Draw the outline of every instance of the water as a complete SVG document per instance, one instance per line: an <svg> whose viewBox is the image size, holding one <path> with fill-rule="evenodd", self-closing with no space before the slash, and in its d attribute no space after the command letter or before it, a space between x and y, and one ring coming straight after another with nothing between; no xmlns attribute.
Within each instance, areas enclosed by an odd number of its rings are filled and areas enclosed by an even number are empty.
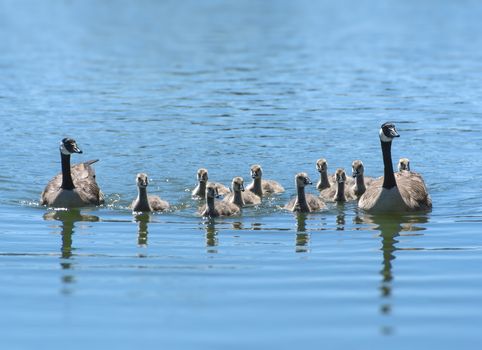
<svg viewBox="0 0 482 350"><path fill-rule="evenodd" d="M83 348L151 346L173 348L372 348L468 348L482 341L482 236L482 196L479 176L482 159L482 49L482 9L478 1L366 1L315 2L307 1L161 1L21 1L0 1L0 214L0 331L3 348ZM394 142L392 158L409 157L413 169L423 174L435 204L432 213L393 217L364 215L352 204L331 207L327 212L298 217L279 209L294 193L294 174L306 170L316 181L315 160L327 157L331 173L339 166L349 170L352 159L363 159L368 176L383 174L377 128L387 120L395 122L402 137ZM228 184L234 175L249 179L249 165L261 163L265 177L280 181L288 191L235 218L208 220L196 217L197 203L189 198L197 168L208 167L211 179ZM107 197L106 207L63 212L38 207L39 194L49 179L59 171L58 141L65 136L74 137L84 152L73 160L102 159L95 166L99 183ZM175 205L170 213L135 216L126 208L136 194L135 175L142 170L151 178L150 190Z"/></svg>

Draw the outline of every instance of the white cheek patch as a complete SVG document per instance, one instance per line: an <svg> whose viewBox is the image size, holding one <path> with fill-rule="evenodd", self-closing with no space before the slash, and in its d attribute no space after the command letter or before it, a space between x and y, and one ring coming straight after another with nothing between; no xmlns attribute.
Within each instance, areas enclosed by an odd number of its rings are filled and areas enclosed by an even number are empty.
<svg viewBox="0 0 482 350"><path fill-rule="evenodd" d="M60 150L62 154L67 155L71 155L71 153L66 149L64 144L62 142L60 145Z"/></svg>
<svg viewBox="0 0 482 350"><path fill-rule="evenodd" d="M392 138L388 137L384 134L382 129L381 128L379 132L380 140L383 142L391 142L392 140Z"/></svg>

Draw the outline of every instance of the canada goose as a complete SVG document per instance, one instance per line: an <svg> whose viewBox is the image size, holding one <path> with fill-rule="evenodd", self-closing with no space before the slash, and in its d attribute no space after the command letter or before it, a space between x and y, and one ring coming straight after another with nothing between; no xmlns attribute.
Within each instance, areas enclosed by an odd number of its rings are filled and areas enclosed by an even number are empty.
<svg viewBox="0 0 482 350"><path fill-rule="evenodd" d="M356 200L356 196L353 191L352 187L347 183L347 178L344 169L339 168L335 173L335 181L330 188L325 189L320 192L320 197L327 201L342 202Z"/></svg>
<svg viewBox="0 0 482 350"><path fill-rule="evenodd" d="M60 148L62 172L49 181L41 195L41 205L47 205L51 207L64 208L72 208L93 205L100 205L104 203L104 195L100 190L95 178L95 172L91 165L99 160L93 160L71 166L70 163L71 154L76 153L82 153L74 140L70 138L63 138L60 144Z"/></svg>
<svg viewBox="0 0 482 350"><path fill-rule="evenodd" d="M355 178L355 183L352 188L353 193L358 197L359 197L366 191L366 187L371 184L372 181L373 183L373 178L364 176L364 166L361 160L356 160L352 162L352 177Z"/></svg>
<svg viewBox="0 0 482 350"><path fill-rule="evenodd" d="M147 174L143 173L139 173L136 177L136 182L138 189L138 195L136 199L134 199L130 207L134 212L139 212L162 211L169 209L169 203L166 201L160 199L160 197L153 195L147 195L148 178Z"/></svg>
<svg viewBox="0 0 482 350"><path fill-rule="evenodd" d="M246 189L254 193L262 198L264 194L281 193L286 190L277 182L273 180L262 180L262 169L260 165L253 165L251 168L251 176L253 180L251 184L246 187Z"/></svg>
<svg viewBox="0 0 482 350"><path fill-rule="evenodd" d="M320 191L330 187L331 185L328 177L327 168L328 165L326 159L322 158L321 158L317 160L316 165L317 170L320 174L320 179L317 184L317 189Z"/></svg>
<svg viewBox="0 0 482 350"><path fill-rule="evenodd" d="M361 197L358 204L361 209L374 212L427 210L432 208L432 202L422 177L418 174L410 172L403 172L394 174L391 156L391 145L394 138L399 137L394 124L390 123L384 123L379 132L383 157L384 167L384 176L374 180Z"/></svg>
<svg viewBox="0 0 482 350"><path fill-rule="evenodd" d="M295 212L311 212L327 208L322 199L314 195L305 193L305 186L311 184L312 184L307 174L302 172L303 173L298 173L295 177L295 183L297 190L297 196L291 199L289 203L285 205L285 209Z"/></svg>
<svg viewBox="0 0 482 350"><path fill-rule="evenodd" d="M209 182L206 186L206 194L205 196L206 202L203 206L199 211L199 214L204 217L209 217L228 216L235 215L240 213L240 208L236 205L230 202L224 201L215 201L215 198L219 197L216 185Z"/></svg>
<svg viewBox="0 0 482 350"><path fill-rule="evenodd" d="M197 172L197 176L198 184L192 192L192 196L204 199L206 194L206 185L208 181L208 173L207 169L203 168L199 168ZM219 195L225 195L229 193L231 191L227 187L220 183L216 183L212 182L210 183L215 186Z"/></svg>
<svg viewBox="0 0 482 350"><path fill-rule="evenodd" d="M239 207L243 207L247 205L255 205L261 203L261 199L254 193L249 191L245 191L244 186L244 181L242 177L235 177L232 181L232 192L225 196L223 200L235 204Z"/></svg>
<svg viewBox="0 0 482 350"><path fill-rule="evenodd" d="M407 158L402 158L399 160L398 167L399 172L406 171L410 171L410 160Z"/></svg>

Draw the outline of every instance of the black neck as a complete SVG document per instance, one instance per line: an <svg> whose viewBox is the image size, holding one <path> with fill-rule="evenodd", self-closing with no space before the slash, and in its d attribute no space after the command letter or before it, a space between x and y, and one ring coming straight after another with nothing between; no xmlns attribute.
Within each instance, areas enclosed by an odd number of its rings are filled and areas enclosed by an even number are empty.
<svg viewBox="0 0 482 350"><path fill-rule="evenodd" d="M199 181L199 189L198 194L200 197L204 197L206 192L206 182L204 181Z"/></svg>
<svg viewBox="0 0 482 350"><path fill-rule="evenodd" d="M151 211L148 199L147 188L143 187L138 187L138 198L134 211Z"/></svg>
<svg viewBox="0 0 482 350"><path fill-rule="evenodd" d="M214 212L215 206L215 199L212 197L207 197L206 195L206 203L209 213L210 213Z"/></svg>
<svg viewBox="0 0 482 350"><path fill-rule="evenodd" d="M391 146L392 142L388 142L381 142L381 146L383 155L384 169L384 177L383 188L390 189L397 186L394 173L393 168L391 153Z"/></svg>
<svg viewBox="0 0 482 350"><path fill-rule="evenodd" d="M321 173L320 171L320 181L321 181L320 185L323 187L327 187L331 186L329 184L328 176L326 171L322 171Z"/></svg>
<svg viewBox="0 0 482 350"><path fill-rule="evenodd" d="M364 175L358 175L356 178L356 187L359 192L365 192L366 188L364 181Z"/></svg>
<svg viewBox="0 0 482 350"><path fill-rule="evenodd" d="M62 175L62 183L61 188L67 190L73 190L75 187L72 178L71 174L70 159L70 154L66 155L61 152Z"/></svg>
<svg viewBox="0 0 482 350"><path fill-rule="evenodd" d="M303 187L297 186L297 203L301 211L306 212L310 211L309 210L306 200L305 192L305 188Z"/></svg>
<svg viewBox="0 0 482 350"><path fill-rule="evenodd" d="M260 177L253 179L253 185L254 183L253 190L254 190L253 192L257 194L257 195L261 197L263 195L262 186L262 181Z"/></svg>

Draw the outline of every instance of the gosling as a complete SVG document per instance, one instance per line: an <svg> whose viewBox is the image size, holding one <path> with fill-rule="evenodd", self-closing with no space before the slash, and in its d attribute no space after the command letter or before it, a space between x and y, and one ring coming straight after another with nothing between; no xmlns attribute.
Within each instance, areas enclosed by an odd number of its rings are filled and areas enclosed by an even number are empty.
<svg viewBox="0 0 482 350"><path fill-rule="evenodd" d="M286 190L277 182L273 180L262 180L262 169L260 165L253 165L251 168L251 176L253 180L251 184L246 187L246 189L254 193L261 198L262 198L264 194L270 194L281 193Z"/></svg>
<svg viewBox="0 0 482 350"><path fill-rule="evenodd" d="M322 158L321 158L317 160L316 164L316 168L317 170L320 174L320 179L317 183L317 187L316 185L317 190L321 191L331 186L331 184L329 180L327 169L328 165L326 159Z"/></svg>
<svg viewBox="0 0 482 350"><path fill-rule="evenodd" d="M402 158L399 160L398 167L399 172L401 172L405 171L410 172L410 160L407 158Z"/></svg>
<svg viewBox="0 0 482 350"><path fill-rule="evenodd" d="M297 196L291 199L289 203L285 205L284 209L289 210L295 212L312 212L324 209L326 208L326 206L322 199L314 195L305 193L305 185L311 185L312 183L306 173L298 173L295 177L295 183L297 190Z"/></svg>
<svg viewBox="0 0 482 350"><path fill-rule="evenodd" d="M136 177L136 181L138 189L138 195L136 199L132 203L130 206L133 212L142 212L161 211L165 211L170 207L168 202L160 199L160 197L153 195L147 195L148 178L146 173L139 173Z"/></svg>
<svg viewBox="0 0 482 350"><path fill-rule="evenodd" d="M192 196L196 198L199 198L204 199L206 194L206 187L208 180L208 173L207 169L203 168L199 168L197 172L197 176L198 184L192 192ZM225 195L230 192L229 188L220 183L218 183L212 182L211 184L215 186L219 195Z"/></svg>
<svg viewBox="0 0 482 350"><path fill-rule="evenodd" d="M344 169L340 168L335 172L335 183L329 188L324 190L320 192L320 197L327 201L340 202L344 202L358 199L349 184L347 184L347 178Z"/></svg>
<svg viewBox="0 0 482 350"><path fill-rule="evenodd" d="M199 211L199 214L204 217L209 217L230 216L235 215L240 213L240 208L236 205L232 203L225 201L217 201L214 199L219 197L216 185L209 182L206 186L206 194L205 196L206 202Z"/></svg>
<svg viewBox="0 0 482 350"><path fill-rule="evenodd" d="M364 176L364 166L361 160L356 160L352 162L352 177L355 178L355 183L351 189L358 198L365 193L367 187L373 182L373 178Z"/></svg>
<svg viewBox="0 0 482 350"><path fill-rule="evenodd" d="M256 205L261 203L261 199L254 193L249 191L245 191L244 185L244 181L242 177L235 177L232 181L232 192L225 196L224 201L226 201L234 204L241 208L248 205Z"/></svg>

